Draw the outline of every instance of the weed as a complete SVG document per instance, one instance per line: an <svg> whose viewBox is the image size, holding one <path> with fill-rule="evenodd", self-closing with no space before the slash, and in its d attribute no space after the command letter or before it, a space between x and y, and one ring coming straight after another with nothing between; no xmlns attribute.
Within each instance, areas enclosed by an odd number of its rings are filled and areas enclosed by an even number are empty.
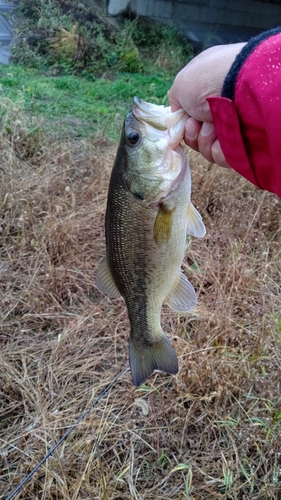
<svg viewBox="0 0 281 500"><path fill-rule="evenodd" d="M10 144L10 149L19 159L27 159L35 155L41 149L42 129L41 124L36 117L29 117L24 111L23 102L20 100L14 102L7 98L2 98L0 108L0 123L2 148L7 151L7 144Z"/></svg>
<svg viewBox="0 0 281 500"><path fill-rule="evenodd" d="M83 55L85 51L85 43L84 39L82 35L77 33L78 22L72 26L70 32L63 28L60 28L59 33L52 39L51 48L55 51L56 55L63 59L69 59L75 62L83 59Z"/></svg>

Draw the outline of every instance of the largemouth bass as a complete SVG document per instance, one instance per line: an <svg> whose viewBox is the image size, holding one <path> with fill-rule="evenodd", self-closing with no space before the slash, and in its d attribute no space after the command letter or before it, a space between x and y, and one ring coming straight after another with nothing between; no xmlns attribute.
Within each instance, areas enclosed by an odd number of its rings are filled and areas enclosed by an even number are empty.
<svg viewBox="0 0 281 500"><path fill-rule="evenodd" d="M187 233L202 238L206 231L200 215L190 201L191 191L191 177L187 157L179 144L182 139L187 115L182 109L172 113L169 108L148 103L135 97L133 109L124 120L121 138L114 164L109 185L105 223L106 245L106 256L99 267L96 279L97 288L111 297L121 296L125 299L131 328L129 342L129 359L133 383L137 386L144 382L156 369L175 375L178 371L177 356L160 324L161 310L164 301L175 311L183 313L193 308L197 301L194 289L182 271L181 266L184 256Z"/></svg>

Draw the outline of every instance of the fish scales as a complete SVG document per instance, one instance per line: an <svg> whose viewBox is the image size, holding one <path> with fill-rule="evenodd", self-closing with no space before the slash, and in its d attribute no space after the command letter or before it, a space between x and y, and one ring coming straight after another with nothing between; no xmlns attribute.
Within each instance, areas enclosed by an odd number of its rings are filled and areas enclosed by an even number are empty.
<svg viewBox="0 0 281 500"><path fill-rule="evenodd" d="M140 201L135 199L121 184L117 187L115 183L113 189L109 188L109 202L106 214L106 238L108 251L107 255L110 262L116 284L126 303L132 328L132 334L137 343L141 345L151 338L151 329L159 328L159 337L163 334L160 325L160 317L162 305L174 282L175 277L183 258L183 248L186 238L186 221L185 206L178 206L174 214L174 225L169 243L160 246L155 243L153 236L153 229L158 211L156 207L151 208L142 205ZM176 191L175 196L181 195Z"/></svg>
<svg viewBox="0 0 281 500"><path fill-rule="evenodd" d="M181 265L184 255L187 231L198 236L203 236L205 229L201 218L190 202L191 183L189 166L183 150L175 144L175 150L169 151L169 144L163 141L164 132L159 132L156 125L156 138L164 144L160 147L155 139L153 126L144 127L141 120L136 120L134 110L126 117L109 185L105 225L106 239L106 257L100 267L97 277L97 286L104 292L113 297L121 294L126 303L131 327L129 345L130 364L133 382L139 386L156 369L172 374L178 373L178 363L176 354L161 327L161 309L165 299L172 308L179 311L192 309L197 301L193 288L181 271ZM160 151L160 157L163 149L163 154L159 166L155 167ZM150 142L146 137L146 133L152 133ZM147 164L148 157L151 163ZM183 132L177 142L181 139Z"/></svg>

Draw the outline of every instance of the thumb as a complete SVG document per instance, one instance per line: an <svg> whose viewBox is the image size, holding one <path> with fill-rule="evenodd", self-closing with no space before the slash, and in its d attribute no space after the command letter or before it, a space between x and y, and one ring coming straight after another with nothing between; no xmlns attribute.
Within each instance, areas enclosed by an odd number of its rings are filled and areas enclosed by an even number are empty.
<svg viewBox="0 0 281 500"><path fill-rule="evenodd" d="M176 111L182 107L177 97L175 90L175 87L174 84L168 92L168 97L171 109L172 112Z"/></svg>

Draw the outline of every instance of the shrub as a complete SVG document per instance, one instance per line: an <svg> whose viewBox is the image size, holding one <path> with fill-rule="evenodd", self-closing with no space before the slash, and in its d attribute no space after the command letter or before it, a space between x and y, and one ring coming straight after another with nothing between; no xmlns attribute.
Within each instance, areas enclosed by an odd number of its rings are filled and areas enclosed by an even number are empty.
<svg viewBox="0 0 281 500"><path fill-rule="evenodd" d="M165 71L175 72L193 56L192 48L176 29L142 18L134 19L131 15L119 28L112 25L106 18L93 0L81 0L78 4L77 0L50 0L46 3L42 0L36 0L32 3L28 0L15 0L16 28L16 38L13 49L13 62L25 64L32 67L43 68L52 68L56 73L79 72L86 69L93 74L102 74L108 71L131 72L151 72L155 66Z"/></svg>

